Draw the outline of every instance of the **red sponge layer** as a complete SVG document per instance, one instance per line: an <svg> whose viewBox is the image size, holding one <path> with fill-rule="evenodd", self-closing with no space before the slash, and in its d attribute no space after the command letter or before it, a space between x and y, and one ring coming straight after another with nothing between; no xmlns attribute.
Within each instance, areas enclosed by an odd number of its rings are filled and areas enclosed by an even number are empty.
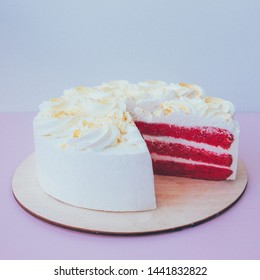
<svg viewBox="0 0 260 280"><path fill-rule="evenodd" d="M232 162L232 156L229 154L218 154L214 152L208 151L204 150L206 149L195 148L191 146L188 146L176 143L168 143L156 141L154 142L146 140L145 140L150 153L154 152L154 153L162 155L172 156L180 158L190 159L196 161L226 166L231 166Z"/></svg>
<svg viewBox="0 0 260 280"><path fill-rule="evenodd" d="M162 175L186 177L198 179L213 180L225 180L233 173L232 170L225 168L209 166L202 165L198 165L169 161L153 160L153 166L154 174Z"/></svg>
<svg viewBox="0 0 260 280"><path fill-rule="evenodd" d="M234 140L234 135L227 130L213 127L188 127L172 125L169 124L155 123L135 122L135 123L139 130L141 134L151 135L156 136L166 136L178 138L182 138L186 140L193 141L200 143L205 143L214 146L218 147L219 146L225 149L229 149Z"/></svg>

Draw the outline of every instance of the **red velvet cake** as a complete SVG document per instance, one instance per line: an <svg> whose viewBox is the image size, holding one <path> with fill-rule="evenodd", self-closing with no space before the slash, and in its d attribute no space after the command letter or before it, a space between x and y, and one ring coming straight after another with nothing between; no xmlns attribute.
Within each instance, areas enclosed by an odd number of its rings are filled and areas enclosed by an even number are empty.
<svg viewBox="0 0 260 280"><path fill-rule="evenodd" d="M230 148L234 141L234 135L225 129L217 129L213 127L187 127L165 124L155 124L140 122L135 122L138 128L145 140L152 157L154 173L162 175L170 175L212 180L224 180L232 178L233 171L231 167L232 166L233 158Z"/></svg>
<svg viewBox="0 0 260 280"><path fill-rule="evenodd" d="M146 143L151 155L153 164L153 169L155 174L186 177L193 178L211 180L230 180L235 179L237 168L239 128L237 122L233 119L234 111L234 107L232 103L223 99L204 96L201 88L195 85L190 85L182 83L176 84L167 84L162 82L150 81L138 84L138 94L134 93L130 94L129 108L134 120Z"/></svg>

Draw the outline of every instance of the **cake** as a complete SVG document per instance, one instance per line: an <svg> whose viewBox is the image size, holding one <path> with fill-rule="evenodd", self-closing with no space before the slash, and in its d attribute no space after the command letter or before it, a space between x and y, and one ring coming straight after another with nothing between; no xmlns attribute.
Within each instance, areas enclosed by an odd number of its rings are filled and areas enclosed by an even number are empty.
<svg viewBox="0 0 260 280"><path fill-rule="evenodd" d="M55 198L64 202L75 206L99 210L114 211L141 211L155 209L156 207L152 167L152 163L149 152L143 140L130 115L126 110L126 105L115 97L112 93L98 91L85 88L78 88L66 91L61 98L54 98L40 106L40 111L34 120L35 155L38 179L41 186L44 191Z"/></svg>
<svg viewBox="0 0 260 280"><path fill-rule="evenodd" d="M35 149L36 165L39 183L44 191L55 198L75 206L98 210L113 211L142 211L156 209L156 201L154 187L153 174L185 177L208 180L232 180L236 178L238 151L239 128L237 123L234 119L234 107L232 103L223 99L205 96L202 90L199 86L182 83L170 84L158 81L149 81L133 84L126 81L114 81L94 87L81 87L65 90L64 95L58 98L54 98L40 105L40 110L34 120Z"/></svg>

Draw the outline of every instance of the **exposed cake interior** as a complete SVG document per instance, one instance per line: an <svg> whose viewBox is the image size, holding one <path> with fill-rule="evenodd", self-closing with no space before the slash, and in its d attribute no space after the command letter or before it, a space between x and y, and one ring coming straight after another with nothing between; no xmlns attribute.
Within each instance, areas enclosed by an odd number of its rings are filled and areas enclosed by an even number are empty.
<svg viewBox="0 0 260 280"><path fill-rule="evenodd" d="M210 127L187 127L165 124L150 124L142 122L135 122L145 140L153 161L153 169L155 174L187 177L200 179L217 180L223 180L235 178L236 169L237 147L237 140L234 144L235 137L231 132L225 129Z"/></svg>
<svg viewBox="0 0 260 280"><path fill-rule="evenodd" d="M155 174L181 176L200 179L217 180L235 179L237 168L239 128L237 123L234 119L234 107L232 103L223 99L205 96L201 88L195 85L190 85L182 83L177 84L168 84L161 82L151 82L140 83L138 93L131 93L128 102L130 112L134 119L135 123L145 140L153 161L153 169Z"/></svg>

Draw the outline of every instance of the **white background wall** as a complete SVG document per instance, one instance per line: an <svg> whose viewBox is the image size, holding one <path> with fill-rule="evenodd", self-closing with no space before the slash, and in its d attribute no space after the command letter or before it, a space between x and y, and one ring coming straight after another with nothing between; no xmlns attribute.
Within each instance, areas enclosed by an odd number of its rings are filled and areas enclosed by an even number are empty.
<svg viewBox="0 0 260 280"><path fill-rule="evenodd" d="M260 80L259 76L260 62L260 0L254 0L107 0L0 0L0 111L36 111L39 103L48 98L61 95L64 88L68 88L80 85L96 85L105 81L117 79L124 79L134 82L150 79L156 79L171 82L184 81L201 85L208 95L218 96L233 101L238 111L259 111Z"/></svg>

